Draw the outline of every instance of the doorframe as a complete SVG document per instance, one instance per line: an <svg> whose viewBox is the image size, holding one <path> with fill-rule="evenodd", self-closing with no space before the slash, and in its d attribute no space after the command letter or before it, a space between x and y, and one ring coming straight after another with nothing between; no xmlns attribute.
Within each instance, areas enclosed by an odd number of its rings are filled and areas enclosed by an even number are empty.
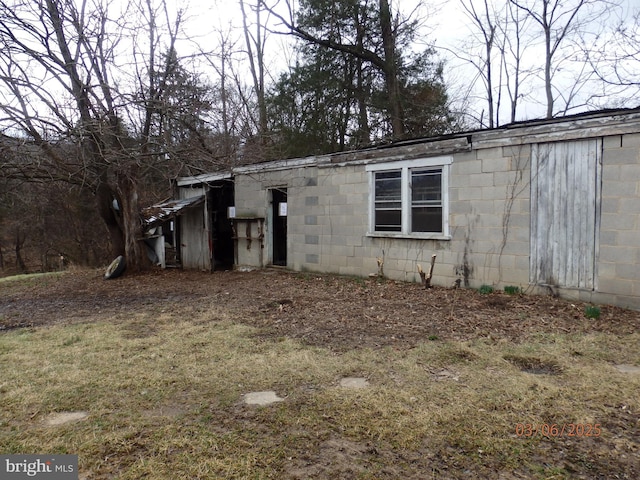
<svg viewBox="0 0 640 480"><path fill-rule="evenodd" d="M284 232L282 232L277 222L279 203L284 203L280 201L283 197L286 204L288 201L287 185L269 187L267 198L268 202L267 211L267 231L269 232L268 253L268 261L270 265L286 267L288 262L288 210L284 222ZM277 254L276 243L279 243L283 248L282 256L285 258L280 259L276 258ZM284 235L284 239L279 237Z"/></svg>

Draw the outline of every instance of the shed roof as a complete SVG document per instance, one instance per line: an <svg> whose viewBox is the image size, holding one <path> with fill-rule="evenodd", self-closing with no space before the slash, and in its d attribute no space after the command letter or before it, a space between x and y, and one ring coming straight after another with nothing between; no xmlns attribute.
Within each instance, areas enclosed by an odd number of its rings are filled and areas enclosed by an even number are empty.
<svg viewBox="0 0 640 480"><path fill-rule="evenodd" d="M143 224L145 228L151 228L161 223L171 219L181 214L186 209L197 206L204 202L205 196L201 195L185 199L171 200L144 208L141 213Z"/></svg>
<svg viewBox="0 0 640 480"><path fill-rule="evenodd" d="M178 179L177 186L191 186L225 178L232 178L236 174L249 174L259 172L281 170L309 166L330 167L342 164L371 163L383 161L402 160L427 156L447 155L484 148L516 146L531 143L581 139L596 136L617 135L640 132L640 107L625 109L614 109L584 112L568 116L521 121L489 129L481 129L453 133L436 137L425 137L385 142L350 151L336 152L301 158L285 159L232 167L227 171L193 177L183 177Z"/></svg>

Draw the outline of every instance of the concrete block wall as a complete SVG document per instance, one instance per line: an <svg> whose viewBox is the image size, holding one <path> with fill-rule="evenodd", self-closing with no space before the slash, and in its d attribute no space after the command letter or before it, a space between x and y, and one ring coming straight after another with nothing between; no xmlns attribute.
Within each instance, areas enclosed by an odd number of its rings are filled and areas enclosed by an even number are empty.
<svg viewBox="0 0 640 480"><path fill-rule="evenodd" d="M596 291L598 298L605 298L607 302L640 310L640 133L605 137L603 144L601 216L597 270Z"/></svg>
<svg viewBox="0 0 640 480"><path fill-rule="evenodd" d="M259 179L262 175L256 175L258 181L255 181L251 176L237 175L234 180L236 217L245 218L262 218L266 219L267 213L267 192L262 187L262 183ZM257 227L250 222L237 223L238 230L237 234L239 238L236 242L237 250L236 267L243 267L247 266L258 267L262 267L266 266L265 251L265 247L261 246L259 241L252 240L250 243L242 237L246 237L246 228L250 229L250 234L251 238L255 238L258 234ZM263 230L266 230L266 225L263 225Z"/></svg>
<svg viewBox="0 0 640 480"><path fill-rule="evenodd" d="M293 241L290 248L291 267L296 270L331 272L342 274L362 275L362 255L361 248L367 227L368 184L363 166L352 166L340 167L317 167L315 184L299 191L299 202L305 205L306 211L300 212L300 217L290 216L288 225L289 231L298 233L299 241Z"/></svg>
<svg viewBox="0 0 640 480"><path fill-rule="evenodd" d="M489 150L455 155L450 170L450 239L431 240L369 236L369 175L363 164L332 165L236 175L236 215L268 217L268 189L276 186L288 188L288 267L294 270L328 272L364 276L378 273L378 258L384 259L383 270L386 277L406 281L418 281L417 264L427 269L433 254L437 255L433 284L449 285L457 278L462 278L467 286L477 287L483 284L527 286L529 276L528 262L529 248L529 162L530 148L514 149L495 148ZM255 264L255 258L239 249L242 263ZM270 237L266 230L267 243Z"/></svg>
<svg viewBox="0 0 640 480"><path fill-rule="evenodd" d="M321 226L318 222L318 213L322 211L317 186L317 170L316 166L294 167L270 171L253 171L235 174L235 204L237 217L260 217L265 219L264 227L265 247L261 256L244 248L238 248L238 266L249 266L262 267L270 264L269 245L271 237L269 218L269 188L287 188L288 226L287 239L288 267L295 269L298 265L296 255L306 257L312 261L319 260L314 257L316 249L312 247Z"/></svg>
<svg viewBox="0 0 640 480"><path fill-rule="evenodd" d="M367 276L378 273L378 258L384 258L383 271L386 277L406 281L415 281L419 279L416 268L417 263L421 263L425 269L430 260L435 243L449 243L420 240L373 237L367 235L369 228L369 173L365 171L365 165L348 165L344 166L326 166L318 169L318 184L315 190L307 190L304 195L312 195L318 198L317 210L309 219L309 214L304 215L305 230L310 233L309 227L316 227L314 233L301 235L302 243L292 242L292 268L299 270L331 272L347 275ZM297 230L298 226L294 224L295 219L290 217L290 231ZM442 245L437 248L442 251Z"/></svg>
<svg viewBox="0 0 640 480"><path fill-rule="evenodd" d="M449 239L428 240L386 237L369 235L369 175L363 163L325 164L247 174L236 174L236 215L268 217L268 188L286 187L288 195L288 268L300 271L313 271L365 276L378 273L377 258L383 258L385 277L406 281L418 281L417 264L427 269L432 255L437 254L433 284L447 286L459 277L467 287L476 288L486 283L500 289L510 284L535 291L529 284L531 145L507 146L474 149L468 152L454 154L449 177ZM602 197L596 287L594 292L560 292L578 299L640 308L640 189L640 133L605 137L603 141ZM245 261L256 263L255 258L245 255ZM265 235L268 243L270 233L267 228ZM269 264L266 254L263 263Z"/></svg>
<svg viewBox="0 0 640 480"><path fill-rule="evenodd" d="M322 168L318 170L318 189L325 187L337 193L332 197L324 197L318 193L326 212L318 216L318 222L329 227L315 246L318 251L319 264L300 263L303 269L327 271L364 276L378 273L377 258L384 258L383 270L386 277L406 281L418 281L417 264L427 269L433 254L437 255L433 284L449 286L457 277L463 279L468 286L477 287L483 284L528 286L529 277L529 179L530 147L515 148L501 148L454 155L449 178L450 212L450 240L401 239L367 235L369 224L369 176L363 165Z"/></svg>
<svg viewBox="0 0 640 480"><path fill-rule="evenodd" d="M453 259L450 273L454 278L460 278L465 286L476 288L483 284L492 285L499 288L510 285L526 288L529 282L530 192L530 159L531 149L529 145L520 147L497 147L473 151L467 154L455 156L451 169L450 188L451 201L450 224L452 237L450 247Z"/></svg>

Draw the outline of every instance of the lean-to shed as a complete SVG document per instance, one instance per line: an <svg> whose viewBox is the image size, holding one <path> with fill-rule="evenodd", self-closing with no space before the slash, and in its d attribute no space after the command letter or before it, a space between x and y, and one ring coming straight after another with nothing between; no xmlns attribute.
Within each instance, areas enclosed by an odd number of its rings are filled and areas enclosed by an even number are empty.
<svg viewBox="0 0 640 480"><path fill-rule="evenodd" d="M239 267L285 266L291 269L367 276L380 271L390 279L418 281L417 264L427 267L433 254L437 255L432 284L450 285L459 278L463 286L517 286L528 292L547 291L582 300L640 308L640 109L595 112L556 119L523 122L495 129L466 132L443 137L409 140L361 150L237 167L224 174L177 179L181 199L205 194L207 200L190 211L193 218L181 222L181 245L187 252L198 251L210 261L197 268L214 269L216 247L223 250L226 263Z"/></svg>

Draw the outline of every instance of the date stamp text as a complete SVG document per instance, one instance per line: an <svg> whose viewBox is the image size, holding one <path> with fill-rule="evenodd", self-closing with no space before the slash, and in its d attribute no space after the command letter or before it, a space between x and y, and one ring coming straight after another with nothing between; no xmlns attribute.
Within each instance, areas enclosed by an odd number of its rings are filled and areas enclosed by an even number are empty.
<svg viewBox="0 0 640 480"><path fill-rule="evenodd" d="M547 437L600 437L602 432L601 424L585 424L573 423L551 424L543 423L539 424L523 423L518 423L515 427L515 434L519 437L532 437L536 436Z"/></svg>

